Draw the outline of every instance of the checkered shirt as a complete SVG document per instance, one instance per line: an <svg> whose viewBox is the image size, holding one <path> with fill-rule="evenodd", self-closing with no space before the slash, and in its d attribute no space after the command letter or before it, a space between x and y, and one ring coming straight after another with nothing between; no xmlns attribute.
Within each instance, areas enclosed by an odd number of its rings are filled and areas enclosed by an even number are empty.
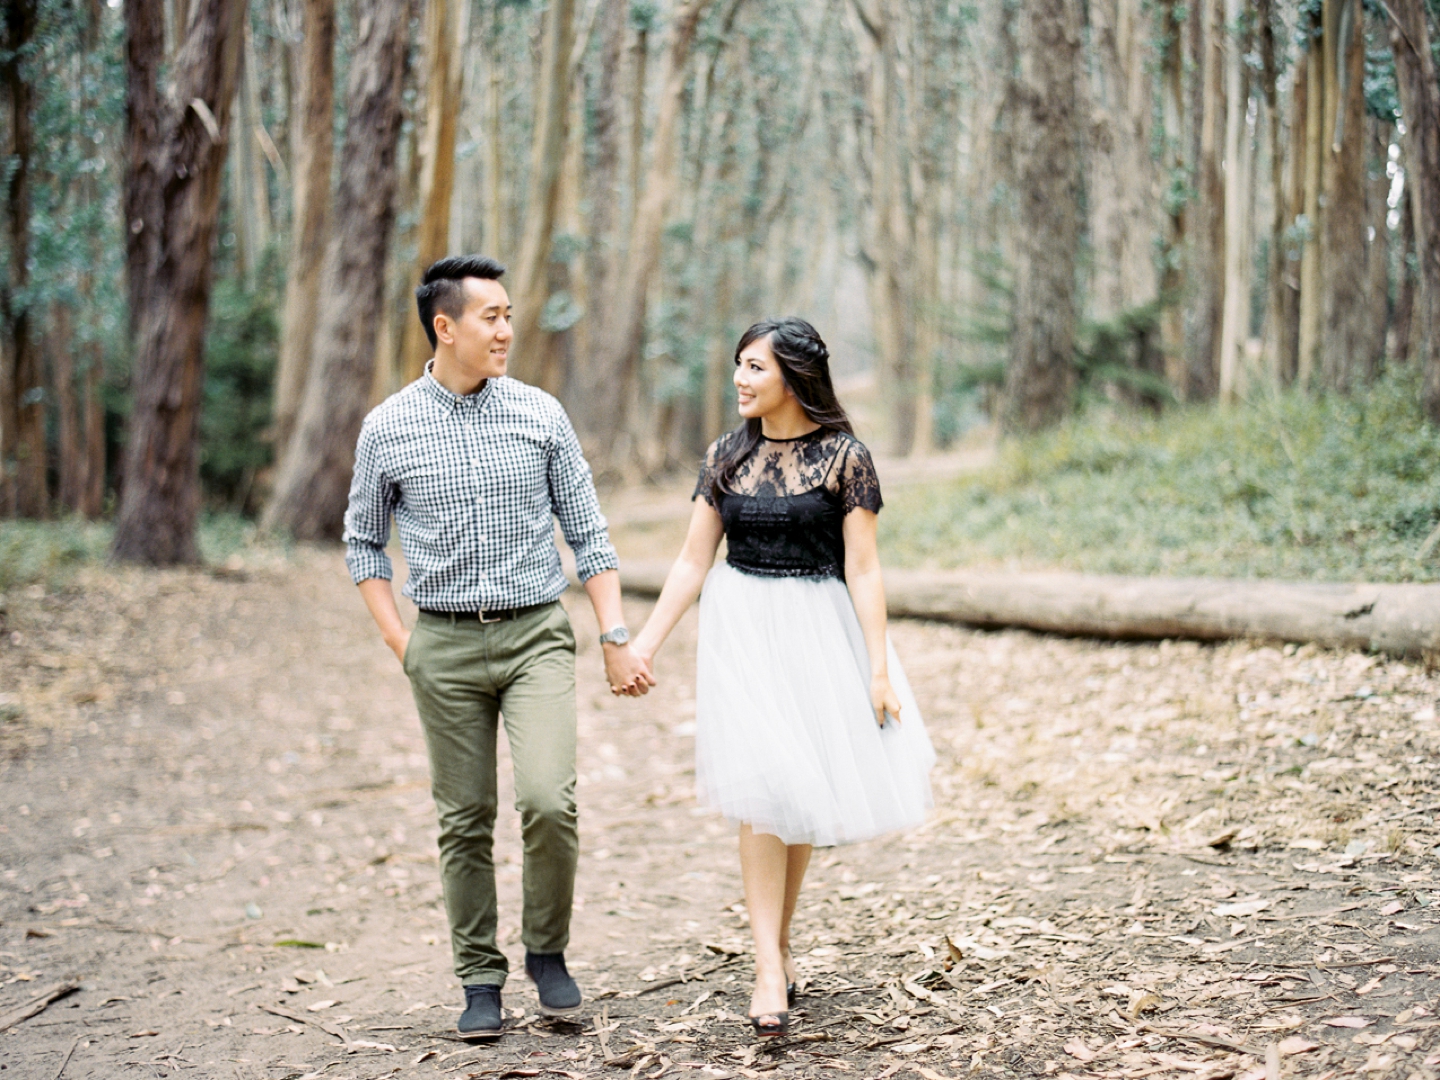
<svg viewBox="0 0 1440 1080"><path fill-rule="evenodd" d="M541 604L557 599L568 587L555 542L552 516L558 519L582 580L618 565L588 467L569 419L559 401L541 390L510 378L489 379L479 391L461 398L437 383L427 365L426 373L371 411L362 426L345 520L346 562L354 581L392 578L392 564L385 552L393 513L409 574L402 592L422 608L449 611L493 610Z"/></svg>

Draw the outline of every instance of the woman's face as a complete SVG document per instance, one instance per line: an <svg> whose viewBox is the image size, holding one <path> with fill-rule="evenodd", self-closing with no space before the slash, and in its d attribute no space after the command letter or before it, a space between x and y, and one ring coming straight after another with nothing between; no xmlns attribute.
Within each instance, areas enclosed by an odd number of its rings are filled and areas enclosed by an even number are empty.
<svg viewBox="0 0 1440 1080"><path fill-rule="evenodd" d="M785 383L779 363L774 356L768 334L747 345L738 356L733 380L737 390L739 414L746 419L758 419L786 406L787 402L794 400L793 395Z"/></svg>

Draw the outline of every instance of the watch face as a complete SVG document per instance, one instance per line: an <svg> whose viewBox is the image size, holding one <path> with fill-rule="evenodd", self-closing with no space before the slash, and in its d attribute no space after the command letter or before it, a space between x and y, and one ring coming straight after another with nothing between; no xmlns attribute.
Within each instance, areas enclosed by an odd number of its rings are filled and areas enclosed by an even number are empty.
<svg viewBox="0 0 1440 1080"><path fill-rule="evenodd" d="M628 643L630 637L628 629L623 626L618 626L600 637L604 643L624 644Z"/></svg>

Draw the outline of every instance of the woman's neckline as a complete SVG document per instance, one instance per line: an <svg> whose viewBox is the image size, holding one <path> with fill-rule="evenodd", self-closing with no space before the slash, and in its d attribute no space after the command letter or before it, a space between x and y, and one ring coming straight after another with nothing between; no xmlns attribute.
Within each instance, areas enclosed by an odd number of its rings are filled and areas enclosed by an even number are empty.
<svg viewBox="0 0 1440 1080"><path fill-rule="evenodd" d="M787 438L781 438L766 436L762 433L760 437L762 440L775 443L786 443L795 442L810 438L827 430L822 426L817 426L815 429L800 435Z"/></svg>

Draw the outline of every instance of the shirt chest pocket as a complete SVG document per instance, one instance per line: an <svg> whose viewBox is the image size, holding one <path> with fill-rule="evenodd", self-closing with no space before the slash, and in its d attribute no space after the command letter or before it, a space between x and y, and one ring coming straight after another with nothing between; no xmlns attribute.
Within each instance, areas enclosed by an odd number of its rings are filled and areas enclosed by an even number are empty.
<svg viewBox="0 0 1440 1080"><path fill-rule="evenodd" d="M398 472L396 477L406 509L419 521L437 525L460 504L469 501L470 470L462 459L437 461L429 460L416 462Z"/></svg>
<svg viewBox="0 0 1440 1080"><path fill-rule="evenodd" d="M521 433L508 433L502 436L487 439L484 446L467 461L467 483L472 499L484 505L520 507L547 493L547 448L540 439Z"/></svg>

